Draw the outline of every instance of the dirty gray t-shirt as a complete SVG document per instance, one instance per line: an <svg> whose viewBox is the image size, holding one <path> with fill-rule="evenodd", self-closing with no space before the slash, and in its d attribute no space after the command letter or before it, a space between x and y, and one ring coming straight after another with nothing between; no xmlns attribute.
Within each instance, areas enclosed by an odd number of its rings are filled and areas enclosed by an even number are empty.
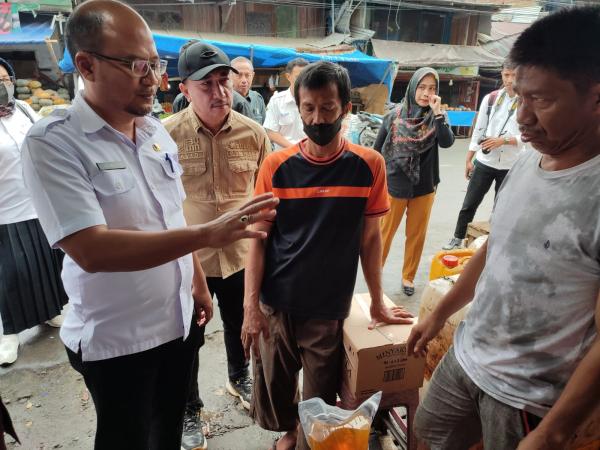
<svg viewBox="0 0 600 450"><path fill-rule="evenodd" d="M466 318L457 329L455 336L455 352L459 363L476 385L498 401L543 417L556 401L579 362L591 345L596 335L594 316L600 285L600 155L571 169L549 172L539 168L541 156L537 151L529 151L522 155L509 173L498 196L493 215L485 268L477 284L473 302Z"/></svg>

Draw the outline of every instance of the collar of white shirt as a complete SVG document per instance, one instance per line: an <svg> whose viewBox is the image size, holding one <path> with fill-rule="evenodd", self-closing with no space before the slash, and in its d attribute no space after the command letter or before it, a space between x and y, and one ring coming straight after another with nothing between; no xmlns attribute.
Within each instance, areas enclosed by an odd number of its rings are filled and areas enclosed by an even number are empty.
<svg viewBox="0 0 600 450"><path fill-rule="evenodd" d="M118 130L115 129L93 110L84 97L84 91L80 91L74 100L72 108L79 118L83 131L87 134L92 134L97 132L103 128L107 128L118 133ZM156 130L156 125L152 123L152 119L148 116L136 117L135 121L136 127L141 129L149 135L152 135Z"/></svg>
<svg viewBox="0 0 600 450"><path fill-rule="evenodd" d="M293 95L292 94L290 89L286 89L288 90L284 91L283 100L286 103L295 103L295 99Z"/></svg>

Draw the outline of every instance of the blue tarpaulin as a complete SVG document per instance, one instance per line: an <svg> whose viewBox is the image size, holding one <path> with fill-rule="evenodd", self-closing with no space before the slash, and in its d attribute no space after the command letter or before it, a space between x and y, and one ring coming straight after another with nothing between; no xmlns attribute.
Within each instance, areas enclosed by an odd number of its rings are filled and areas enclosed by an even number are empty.
<svg viewBox="0 0 600 450"><path fill-rule="evenodd" d="M52 35L53 29L51 26L51 21L33 23L25 24L21 24L21 28L6 34L0 34L0 45L2 46L32 44L37 44L44 43L46 39Z"/></svg>
<svg viewBox="0 0 600 450"><path fill-rule="evenodd" d="M311 62L322 60L327 60L338 63L347 68L350 74L353 87L359 87L371 84L384 83L388 88L388 92L391 92L393 72L392 61L379 59L365 54L357 50L351 53L339 55L325 55L305 53L300 53L291 48L276 47L260 45L229 43L207 40L205 41L220 48L232 59L239 56L243 56L252 59L255 68L282 68L291 60L300 57L304 58ZM158 53L163 58L169 61L168 70L169 76L177 77L177 63L180 47L187 42L189 38L157 34L153 34ZM63 72L74 72L74 67L70 56L66 50L59 65Z"/></svg>
<svg viewBox="0 0 600 450"><path fill-rule="evenodd" d="M455 126L464 126L469 127L473 126L473 122L476 115L476 111L447 111L448 118L450 125Z"/></svg>

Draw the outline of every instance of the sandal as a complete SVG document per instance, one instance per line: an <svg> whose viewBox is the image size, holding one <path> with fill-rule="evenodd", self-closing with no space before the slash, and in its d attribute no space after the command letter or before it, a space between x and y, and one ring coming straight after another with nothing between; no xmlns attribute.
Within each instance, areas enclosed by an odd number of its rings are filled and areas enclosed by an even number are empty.
<svg viewBox="0 0 600 450"><path fill-rule="evenodd" d="M415 290L414 286L410 286L402 284L402 289L405 295L410 296L414 295L415 291Z"/></svg>

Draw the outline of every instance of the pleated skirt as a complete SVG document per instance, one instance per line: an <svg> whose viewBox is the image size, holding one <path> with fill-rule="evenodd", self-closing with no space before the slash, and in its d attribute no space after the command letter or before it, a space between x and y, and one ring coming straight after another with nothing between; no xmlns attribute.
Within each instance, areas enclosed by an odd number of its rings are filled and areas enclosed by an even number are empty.
<svg viewBox="0 0 600 450"><path fill-rule="evenodd" d="M67 299L61 280L62 261L64 256L63 251L51 249L38 220L34 219L0 226L0 312L5 334L13 334L43 323L59 314Z"/></svg>

